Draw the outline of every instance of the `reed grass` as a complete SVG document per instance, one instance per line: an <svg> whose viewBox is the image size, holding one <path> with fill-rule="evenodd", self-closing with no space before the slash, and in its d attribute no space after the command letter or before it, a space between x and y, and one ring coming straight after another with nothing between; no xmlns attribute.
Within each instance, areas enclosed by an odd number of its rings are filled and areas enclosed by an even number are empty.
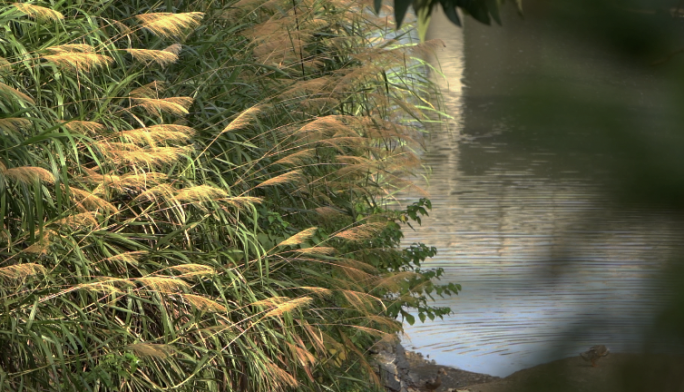
<svg viewBox="0 0 684 392"><path fill-rule="evenodd" d="M373 342L401 330L394 318L410 305L425 306L435 273L419 270L420 254L398 248L400 215L384 207L406 176L419 168L416 124L436 111L421 99L432 86L412 68L421 64L411 56L417 48L387 37L392 23L367 11L370 4L337 0L148 2L132 0L107 2L85 0L52 4L16 3L0 9L0 20L5 28L0 78L0 230L1 250L0 391L197 391L372 390L378 384L365 352Z"/></svg>

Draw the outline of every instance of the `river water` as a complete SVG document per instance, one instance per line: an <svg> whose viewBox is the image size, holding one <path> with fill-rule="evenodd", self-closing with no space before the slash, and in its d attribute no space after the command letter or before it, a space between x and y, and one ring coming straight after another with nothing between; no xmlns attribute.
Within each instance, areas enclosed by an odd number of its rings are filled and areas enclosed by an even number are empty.
<svg viewBox="0 0 684 392"><path fill-rule="evenodd" d="M501 27L482 26L468 19L463 30L451 25L439 13L434 17L427 37L441 39L445 46L432 61L444 74L433 78L443 91L444 110L452 116L448 126L433 132L423 158L433 170L427 187L434 208L417 231L406 230L405 245L419 241L438 248L439 253L425 265L444 268L443 282L461 283L463 291L457 296L436 299L436 305L451 307L454 313L447 317L405 327L404 345L440 363L467 370L501 376L550 360L572 356L596 344L607 344L613 352L634 352L644 349L643 337L665 295L655 279L677 248L683 231L672 213L616 203L610 192L613 175L610 168L619 165L620 157L608 148L563 148L553 144L553 138L526 127L525 120L510 109L525 98L521 82L550 77L550 86L571 84L580 96L598 100L611 95L628 114L658 108L651 93L658 88L653 76L623 66L599 51L560 37L534 18L520 19L510 11ZM402 201L415 199L417 195L402 195ZM569 130L581 136L585 129Z"/></svg>

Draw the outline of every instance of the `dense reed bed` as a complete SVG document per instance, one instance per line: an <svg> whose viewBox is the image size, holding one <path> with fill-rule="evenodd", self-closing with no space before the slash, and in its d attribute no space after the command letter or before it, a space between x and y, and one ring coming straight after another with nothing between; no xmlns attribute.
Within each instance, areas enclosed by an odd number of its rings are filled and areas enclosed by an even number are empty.
<svg viewBox="0 0 684 392"><path fill-rule="evenodd" d="M385 208L396 190L412 185L405 179L421 167L416 153L421 135L415 126L437 112L424 98L432 86L411 68L422 65L413 56L431 45L402 44L386 35L394 29L388 19L375 16L364 3L338 0L143 1L82 1L4 4L0 9L0 51L0 208L2 251L0 266L0 391L195 391L370 390L378 383L367 360L367 349L379 339L390 339L402 327L396 319L411 307L424 319L442 315L449 310L429 307L425 299L432 293L449 294L459 288L431 283L442 271L422 271L419 263L436 251L422 244L400 250L401 223L417 220L429 205L424 199L403 210Z"/></svg>

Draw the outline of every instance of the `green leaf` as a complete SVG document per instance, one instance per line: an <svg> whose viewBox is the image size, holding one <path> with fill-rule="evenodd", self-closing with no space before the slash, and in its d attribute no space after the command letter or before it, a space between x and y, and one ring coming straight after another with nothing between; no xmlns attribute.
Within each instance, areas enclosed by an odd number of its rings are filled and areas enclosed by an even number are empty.
<svg viewBox="0 0 684 392"><path fill-rule="evenodd" d="M412 0L395 0L394 10L396 23L397 23L397 29L400 28L406 13L409 7L412 3Z"/></svg>
<svg viewBox="0 0 684 392"><path fill-rule="evenodd" d="M417 11L418 21L418 29L419 38L421 42L425 42L426 38L426 34L428 29L431 17L430 14L430 7L422 7Z"/></svg>

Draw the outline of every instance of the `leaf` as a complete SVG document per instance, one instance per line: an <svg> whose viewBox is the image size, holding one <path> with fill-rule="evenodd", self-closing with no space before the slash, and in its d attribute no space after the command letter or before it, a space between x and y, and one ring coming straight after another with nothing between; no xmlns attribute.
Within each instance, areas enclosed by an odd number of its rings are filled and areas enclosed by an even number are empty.
<svg viewBox="0 0 684 392"><path fill-rule="evenodd" d="M426 35L429 25L431 19L429 6L420 8L417 12L418 20L418 29L419 38L421 42L425 42L426 38Z"/></svg>
<svg viewBox="0 0 684 392"><path fill-rule="evenodd" d="M426 317L425 313L421 312L419 313L419 317L422 323L424 323L426 319Z"/></svg>
<svg viewBox="0 0 684 392"><path fill-rule="evenodd" d="M497 23L497 24L501 25L501 22L499 10L499 5L497 1L498 0L485 0L488 10L492 17ZM518 0L519 3L522 0Z"/></svg>
<svg viewBox="0 0 684 392"><path fill-rule="evenodd" d="M457 13L455 5L450 3L449 0L440 0L440 2L445 13L445 14L451 22L460 27L461 27L461 24L460 19Z"/></svg>
<svg viewBox="0 0 684 392"><path fill-rule="evenodd" d="M395 7L394 11L395 15L395 19L397 24L397 30L401 27L404 17L408 9L412 2L412 0L395 0Z"/></svg>

